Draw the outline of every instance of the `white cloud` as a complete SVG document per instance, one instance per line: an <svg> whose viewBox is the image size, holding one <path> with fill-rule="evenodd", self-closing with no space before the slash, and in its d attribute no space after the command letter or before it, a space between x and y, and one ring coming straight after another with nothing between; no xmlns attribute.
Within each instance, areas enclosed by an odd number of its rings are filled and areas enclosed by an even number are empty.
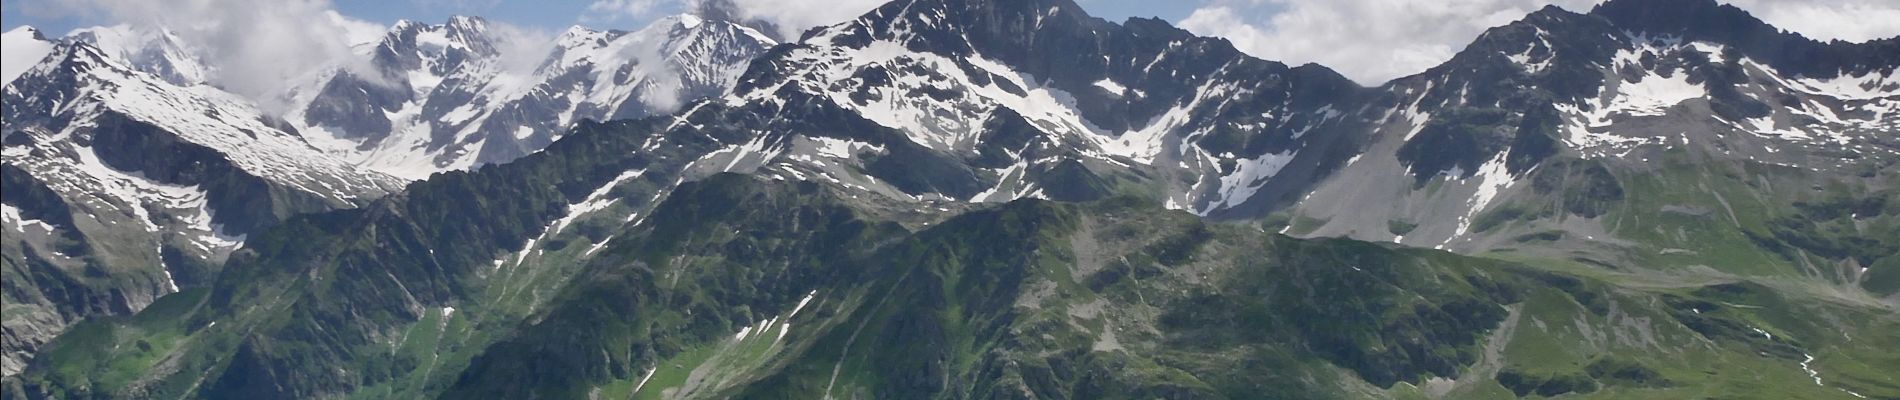
<svg viewBox="0 0 1900 400"><path fill-rule="evenodd" d="M1448 59L1485 29L1507 23L1535 11L1550 0L1254 0L1226 2L1198 9L1180 22L1182 27L1198 34L1226 37L1242 50L1263 58L1297 64L1315 62L1326 65L1363 84L1378 84L1396 77L1417 73ZM1248 18L1252 11L1265 8L1281 10L1257 24ZM1559 1L1569 9L1584 9L1592 0Z"/></svg>
<svg viewBox="0 0 1900 400"><path fill-rule="evenodd" d="M350 48L353 40L360 40L384 29L378 25L349 18L336 13L328 0L284 0L267 2L248 0L192 0L170 1L128 0L77 0L47 4L61 12L125 24L141 31L168 29L190 48L194 55L215 71L211 75L212 83L236 93L259 98L268 98L280 93L298 78L340 62L347 66L360 66Z"/></svg>
<svg viewBox="0 0 1900 400"><path fill-rule="evenodd" d="M1836 39L1859 42L1900 36L1900 1L1888 0L1728 0L1733 4L1748 11L1772 25L1821 40Z"/></svg>
<svg viewBox="0 0 1900 400"><path fill-rule="evenodd" d="M1180 20L1179 26L1201 35L1226 37L1242 50L1262 58L1296 64L1316 62L1335 69L1362 84L1377 85L1394 78L1417 73L1447 60L1486 29L1512 22L1550 3L1572 11L1585 12L1600 0L1218 0ZM1900 35L1900 2L1889 0L1740 0L1738 5L1770 23L1820 39L1864 40Z"/></svg>

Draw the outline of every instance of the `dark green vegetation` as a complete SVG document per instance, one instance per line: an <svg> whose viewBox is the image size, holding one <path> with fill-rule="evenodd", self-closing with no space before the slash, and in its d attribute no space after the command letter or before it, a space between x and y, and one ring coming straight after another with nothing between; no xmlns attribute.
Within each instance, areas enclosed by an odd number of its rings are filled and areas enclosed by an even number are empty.
<svg viewBox="0 0 1900 400"><path fill-rule="evenodd" d="M719 134L683 135L654 151L632 154L658 130L639 121L582 127L574 133L586 139L558 143L547 153L504 167L441 175L364 209L297 217L246 243L202 299L168 309L183 309L172 330L140 326L144 312L124 329L97 329L93 338L115 346L55 343L56 351L84 355L37 357L37 363L95 362L112 373L63 365L29 366L24 391L58 398L98 396L169 397L192 393L210 397L259 398L336 394L381 382L421 379L440 353L454 361L453 346L441 351L407 346L421 320L442 324L429 336L444 337L458 330L466 336L453 344L481 344L484 319L465 318L470 314L513 320L532 307L533 298L498 297L557 284L560 270L525 277L497 268L496 256L522 248L521 238L529 237L563 214L565 208L624 171L651 168L660 176L678 176L679 162L668 162L668 155L683 151L703 153ZM649 198L672 178L650 178L618 187L630 201ZM173 349L161 357L116 352L136 341ZM492 305L446 322L447 308L466 303ZM499 184L495 182L541 182L545 184ZM135 337L170 331L155 338Z"/></svg>
<svg viewBox="0 0 1900 400"><path fill-rule="evenodd" d="M421 278L400 281L409 289L371 287L386 276L324 273L326 282L258 270L281 285L231 284L169 297L131 319L88 323L61 338L28 376L8 382L10 395L30 397L253 397L290 383L329 383L299 392L363 398L677 398L1177 398L1500 397L1525 396L1815 398L1900 395L1887 367L1900 361L1880 349L1900 344L1900 322L1882 308L1845 304L1747 281L1675 287L1631 287L1522 264L1338 239L1302 240L1217 223L1126 197L1078 205L1025 200L948 217L893 210L816 183L785 183L727 174L680 186L636 225L598 230L619 237L591 256L547 257L528 266L572 275L543 285L509 283L510 269L463 276L486 285L442 286L456 311L426 306L371 308L364 301L381 295L427 297ZM256 256L369 261L299 249L336 247L317 240L365 240L308 220L283 229L302 239L252 248ZM1807 354L1825 382L1818 387L1800 366ZM273 299L294 298L301 305L261 314ZM574 242L548 253L580 252L589 245ZM346 286L358 296L314 295ZM276 293L240 292L241 287L275 287ZM332 308L374 318L328 316Z"/></svg>
<svg viewBox="0 0 1900 400"><path fill-rule="evenodd" d="M1613 157L1585 157L1560 146L1558 105L1594 94L1605 73L1589 64L1628 44L1610 20L1549 9L1494 32L1450 68L1471 69L1415 102L1438 110L1415 139L1389 149L1416 180L1399 175L1399 189L1442 193L1499 159L1513 180L1474 197L1407 215L1376 215L1408 204L1376 202L1327 216L1273 209L1261 222L1239 212L1205 219L1161 205L1170 180L1203 176L1058 156L1076 151L1012 112L989 113L980 145L968 152L939 152L868 120L824 93L801 93L767 57L743 84L783 90L758 103L702 101L680 116L584 126L544 152L509 164L440 175L362 209L295 218L250 239L209 286L169 296L131 317L97 319L76 327L1 388L8 398L1037 398L1081 399L1350 398L1900 398L1900 322L1891 300L1900 287L1900 213L1887 169L1845 179L1773 161L1744 161L1724 147L1648 146ZM844 42L916 34L907 47L993 55L1059 86L1086 88L1105 75L1157 96L1187 93L1221 68L1269 92L1202 112L1226 114L1199 141L1246 155L1280 154L1298 143L1240 129L1279 103L1314 109L1354 90L1321 67L1290 68L1243 58L1223 41L1174 42L1189 35L1157 21L1133 20L1126 31L1036 2L924 1L886 6ZM815 137L852 138L860 164L821 162L831 172L862 173L891 192L801 173L774 152ZM1693 66L1695 79L1715 84L1712 102L1683 102L1734 117L1759 111L1730 87L1738 64L1687 55L1657 61ZM1437 235L1468 255L1343 239L1296 239L1267 231L1316 236L1335 220L1419 241ZM927 199L1012 189L994 168L1032 166L1043 199L989 205ZM1283 170L1320 178L1361 144L1322 128L1304 148L1329 160ZM1084 43L1121 43L1217 56L1200 58L1144 51L1104 72L1076 68L1111 58L1066 50ZM1169 103L1125 104L1085 93L1076 106L1110 129L1138 127L1123 106L1159 112ZM1532 74L1498 57L1546 34L1559 35L1553 68ZM1267 199L1304 199L1307 182L1261 186ZM865 69L866 81L941 73ZM1218 60L1135 74L1162 60ZM1698 144L1704 136L1748 140L1743 132L1696 130ZM998 28L979 31L912 30L927 25ZM34 202L38 193L8 191L9 204ZM1231 172L1241 165L1229 158L1210 168ZM1255 79L1279 72L1316 79ZM918 24L877 24L912 17Z"/></svg>

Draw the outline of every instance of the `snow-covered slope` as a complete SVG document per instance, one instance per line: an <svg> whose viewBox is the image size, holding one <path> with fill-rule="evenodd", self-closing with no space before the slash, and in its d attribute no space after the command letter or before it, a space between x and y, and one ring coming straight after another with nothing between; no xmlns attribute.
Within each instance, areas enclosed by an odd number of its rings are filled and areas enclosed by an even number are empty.
<svg viewBox="0 0 1900 400"><path fill-rule="evenodd" d="M29 26L19 26L0 35L0 86L9 83L37 63L52 51L54 43L44 37L36 28Z"/></svg>
<svg viewBox="0 0 1900 400"><path fill-rule="evenodd" d="M1337 111L1362 89L1322 66L1293 67L1247 57L1225 42L1196 37L1157 20L1136 19L1123 26L1092 18L1071 1L983 2L923 0L894 2L852 21L811 31L799 44L760 61L723 102L726 107L760 106L771 115L843 124L839 116L805 114L836 107L896 134L817 127L795 139L764 139L714 156L734 158L716 165L760 165L773 176L831 181L897 196L992 202L1028 197L1080 200L1107 196L1119 186L1150 186L1172 206L1211 215L1232 211L1258 193L1289 194L1323 170L1335 144L1350 141ZM1269 179L1285 172L1289 178L1276 185Z"/></svg>
<svg viewBox="0 0 1900 400"><path fill-rule="evenodd" d="M1723 240L1764 240L1749 221L1773 218L1781 211L1747 214L1746 209L1779 210L1817 201L1794 186L1893 187L1892 163L1900 157L1900 85L1893 79L1895 39L1865 43L1821 43L1779 31L1735 9L1701 1L1643 2L1612 2L1586 15L1549 7L1515 23L1490 30L1446 64L1380 88L1390 96L1369 108L1374 137L1364 152L1291 209L1296 221L1287 233L1318 236L1343 236L1473 252L1519 247L1530 241L1545 250L1619 254L1703 254ZM1684 215L1721 215L1731 230L1650 238L1643 224ZM1698 10L1691 20L1723 21L1730 28L1705 30L1646 26L1641 17Z"/></svg>
<svg viewBox="0 0 1900 400"><path fill-rule="evenodd" d="M1032 197L1080 201L1130 193L1215 219L1250 221L1291 235L1348 237L1478 253L1537 243L1544 250L1613 258L1631 254L1716 254L1717 247L1760 240L1770 220L1822 201L1806 185L1840 185L1872 192L1895 186L1892 163L1900 158L1893 62L1894 39L1860 44L1814 42L1794 35L1766 48L1712 29L1649 30L1614 7L1713 8L1713 2L1686 0L1658 4L1624 1L1585 15L1552 7L1487 33L1446 65L1374 88L1358 87L1319 66L1290 67L1241 55L1223 42L1195 37L1156 21L1136 19L1119 25L1091 18L1067 1L1004 2L918 0L895 2L852 21L811 31L799 43L771 52L742 77L734 92L714 102L688 106L672 126L680 132L752 118L796 121L733 139L695 163L685 179L731 171L818 182L915 201L987 202ZM1682 233L1657 241L1633 222L1711 213L1737 214L1715 242ZM1723 20L1737 28L1790 36L1736 11L1706 10L1692 19ZM1696 190L1728 190L1708 197L1686 194L1682 174L1704 180ZM1736 199L1744 195L1759 213L1749 217Z"/></svg>
<svg viewBox="0 0 1900 400"><path fill-rule="evenodd" d="M180 140L216 151L246 173L331 201L346 203L381 195L396 187L396 180L381 174L363 172L338 159L320 153L281 122L252 107L249 101L205 85L176 86L124 64L89 45L77 42L63 45L44 63L27 72L21 83L6 90L9 135L22 131L34 136L36 144L66 141L79 131L95 127L92 122L105 113L114 113L178 136Z"/></svg>
<svg viewBox="0 0 1900 400"><path fill-rule="evenodd" d="M6 179L8 351L0 371L17 371L37 346L80 318L134 312L160 295L209 283L227 255L243 245L244 238L292 215L360 206L434 173L512 160L546 147L579 121L667 114L689 100L723 94L751 60L776 42L748 27L684 15L663 19L636 33L574 28L554 42L537 47L529 38L474 17L455 17L440 25L403 21L380 33L348 32L360 59L346 59L290 83L290 90L275 98L247 98L219 89L206 47L163 28L120 25L80 29L53 41L27 27L5 34L4 156Z"/></svg>
<svg viewBox="0 0 1900 400"><path fill-rule="evenodd" d="M113 25L77 29L59 41L66 42L81 42L88 43L106 55L125 64L134 70L155 75L173 84L187 86L209 83L214 72L203 60L204 51L183 40L175 33L169 30L156 28L140 28L127 25Z"/></svg>
<svg viewBox="0 0 1900 400"><path fill-rule="evenodd" d="M457 17L444 26L402 22L368 52L384 76L371 79L343 73L327 76L328 81L291 96L300 106L287 119L304 127L326 150L371 168L416 180L437 172L511 160L546 147L580 119L632 118L669 113L688 100L720 94L730 86L752 57L776 43L752 29L726 22L682 15L662 19L637 32L603 31L575 26L558 37L546 54L499 54L495 46L506 40L479 18ZM522 64L519 59L544 60L536 64Z"/></svg>
<svg viewBox="0 0 1900 400"><path fill-rule="evenodd" d="M179 86L162 77L140 71L84 41L68 41L57 46L45 60L5 87L0 103L5 121L3 162L7 188L5 192L7 244L7 344L3 371L16 371L36 347L69 324L93 315L128 313L140 309L161 295L210 282L226 256L242 245L243 238L294 214L355 207L401 188L401 179L354 167L311 146L281 121L267 116L243 99L204 85Z"/></svg>

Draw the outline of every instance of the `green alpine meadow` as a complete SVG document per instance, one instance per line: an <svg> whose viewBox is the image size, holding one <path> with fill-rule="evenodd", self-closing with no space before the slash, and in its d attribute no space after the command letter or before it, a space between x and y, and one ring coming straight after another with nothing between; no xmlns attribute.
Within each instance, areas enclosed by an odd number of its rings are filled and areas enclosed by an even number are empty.
<svg viewBox="0 0 1900 400"><path fill-rule="evenodd" d="M3 112L0 398L23 399L1900 399L1900 44L1900 38L1814 39L1717 0L1613 0L1527 9L1481 31L1424 71L1370 83L1355 68L1266 60L1249 37L1205 35L1206 17L1098 19L1089 10L1189 6L1065 0L893 0L820 21L772 14L792 5L837 15L847 5L739 0L678 0L636 29L530 30L501 15L381 24L355 19L327 1L206 2L163 12L253 20L248 24L129 23L76 29L60 38L8 24ZM205 29L247 29L256 34L207 39ZM230 64L257 54L282 59L271 65Z"/></svg>

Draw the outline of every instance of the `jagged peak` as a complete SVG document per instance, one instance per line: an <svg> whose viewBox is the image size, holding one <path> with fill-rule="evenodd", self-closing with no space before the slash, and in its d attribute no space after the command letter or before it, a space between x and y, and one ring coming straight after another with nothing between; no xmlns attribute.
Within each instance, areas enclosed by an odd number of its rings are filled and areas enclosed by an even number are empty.
<svg viewBox="0 0 1900 400"><path fill-rule="evenodd" d="M1065 21L1085 26L1107 25L1107 21L1091 16L1072 0L1034 0L1012 1L978 0L903 0L885 4L851 21L828 27L815 28L804 35L803 40L860 36L864 39L904 41L917 36L930 36L934 33L966 32L980 34L986 29L1012 29L1028 27L1028 31L1041 30L1048 22Z"/></svg>
<svg viewBox="0 0 1900 400"><path fill-rule="evenodd" d="M1712 0L1611 0L1595 6L1589 14L1606 18L1622 28L1640 33L1678 35L1700 40L1719 40L1724 41L1755 37L1785 35L1800 36L1772 26L1737 7Z"/></svg>
<svg viewBox="0 0 1900 400"><path fill-rule="evenodd" d="M785 37L781 33L778 25L763 19L748 17L746 11L729 0L693 0L689 2L689 14L710 21L722 21L749 28L770 39L774 42L784 41Z"/></svg>
<svg viewBox="0 0 1900 400"><path fill-rule="evenodd" d="M393 23L389 29L390 32L398 32L422 29L428 27L429 25L425 23L413 20L405 19L400 19Z"/></svg>
<svg viewBox="0 0 1900 400"><path fill-rule="evenodd" d="M663 33L671 40L680 40L687 37L696 37L698 32L734 32L740 35L749 36L762 43L769 45L777 44L778 40L772 36L742 23L724 19L706 18L694 13L681 13L658 19L640 32Z"/></svg>
<svg viewBox="0 0 1900 400"><path fill-rule="evenodd" d="M1166 20L1156 17L1132 17L1122 22L1123 26L1129 29L1132 34L1138 35L1160 35L1169 39L1187 38L1196 36L1191 32L1176 26Z"/></svg>
<svg viewBox="0 0 1900 400"><path fill-rule="evenodd" d="M570 48L579 46L588 43L594 43L599 41L612 40L625 32L619 31L602 30L579 25L573 25L562 32L556 39L557 46L563 48Z"/></svg>
<svg viewBox="0 0 1900 400"><path fill-rule="evenodd" d="M467 29L486 29L488 22L485 18L479 16L459 15L450 16L445 25L451 27L461 27Z"/></svg>
<svg viewBox="0 0 1900 400"><path fill-rule="evenodd" d="M415 20L403 19L397 20L388 30L388 36L395 36L402 35L408 32L435 31L442 31L452 34L470 35L470 37L485 36L490 35L489 22L485 18L477 16L456 15L449 17L443 24L432 24Z"/></svg>
<svg viewBox="0 0 1900 400"><path fill-rule="evenodd" d="M688 13L683 13L681 14L677 14L668 18L676 22L680 27L688 29L696 28L707 21L696 15Z"/></svg>
<svg viewBox="0 0 1900 400"><path fill-rule="evenodd" d="M1823 42L1772 25L1737 7L1712 0L1611 0L1594 7L1590 14L1604 19L1629 33L1679 37L1688 42L1709 42L1729 45L1750 58L1787 73L1823 76L1877 70L1889 70L1900 64L1900 37L1857 43L1838 41Z"/></svg>
<svg viewBox="0 0 1900 400"><path fill-rule="evenodd" d="M596 35L605 31L581 25L572 25L567 28L559 35L556 37L580 37Z"/></svg>
<svg viewBox="0 0 1900 400"><path fill-rule="evenodd" d="M1553 39L1549 35L1562 35L1585 27L1600 29L1605 25L1599 20L1593 20L1586 15L1577 13L1553 5L1544 7L1510 23L1487 29L1457 53L1451 62L1472 57L1492 57L1500 50L1518 51L1525 47L1548 42ZM1594 29L1592 30L1590 39L1596 39Z"/></svg>
<svg viewBox="0 0 1900 400"><path fill-rule="evenodd" d="M459 15L449 17L445 23L438 25L429 24L412 20L399 20L390 27L380 41L380 46L392 52L402 53L415 50L413 46L428 44L434 44L444 48L456 49L469 52L479 56L493 56L497 54L496 44L500 39L489 28L487 20L480 17Z"/></svg>
<svg viewBox="0 0 1900 400"><path fill-rule="evenodd" d="M714 28L733 24L728 21L705 18L692 13L679 13L660 18L648 25L649 29L660 29L672 31L687 31Z"/></svg>
<svg viewBox="0 0 1900 400"><path fill-rule="evenodd" d="M103 50L91 42L74 40L57 43L47 58L61 60L56 63L61 69L76 72L84 72L96 65L119 69L125 68L119 61L110 56Z"/></svg>
<svg viewBox="0 0 1900 400"><path fill-rule="evenodd" d="M8 36L19 35L30 35L31 39L42 41L48 41L41 30L36 27L29 25L21 25L5 32Z"/></svg>

